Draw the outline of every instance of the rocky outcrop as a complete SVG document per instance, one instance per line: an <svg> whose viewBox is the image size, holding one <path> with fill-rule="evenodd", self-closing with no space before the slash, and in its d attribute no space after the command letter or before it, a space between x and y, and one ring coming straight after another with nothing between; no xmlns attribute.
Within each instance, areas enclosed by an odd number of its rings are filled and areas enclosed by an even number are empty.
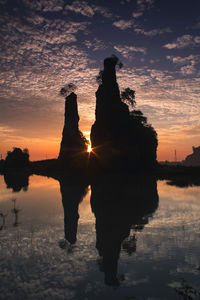
<svg viewBox="0 0 200 300"><path fill-rule="evenodd" d="M192 150L193 148L193 153L187 156L183 162L182 160L182 164L186 166L200 166L200 146L198 147L194 147L193 145Z"/></svg>
<svg viewBox="0 0 200 300"><path fill-rule="evenodd" d="M150 124L144 121L146 118L140 118L134 111L130 114L128 106L121 100L119 88L116 79L116 73L115 69L117 62L116 58L111 57L104 60L104 69L102 73L102 81L96 93L96 120L91 129L91 141L94 152L94 160L98 163L105 166L136 167L153 167L156 163L157 139L157 134Z"/></svg>
<svg viewBox="0 0 200 300"><path fill-rule="evenodd" d="M58 158L61 162L65 161L69 163L73 163L73 159L75 160L81 157L81 155L87 151L87 145L85 137L83 135L79 129L78 122L79 122L79 118L77 104L77 96L75 93L71 93L70 95L66 97L65 106L65 119L64 126L63 130L59 156Z"/></svg>

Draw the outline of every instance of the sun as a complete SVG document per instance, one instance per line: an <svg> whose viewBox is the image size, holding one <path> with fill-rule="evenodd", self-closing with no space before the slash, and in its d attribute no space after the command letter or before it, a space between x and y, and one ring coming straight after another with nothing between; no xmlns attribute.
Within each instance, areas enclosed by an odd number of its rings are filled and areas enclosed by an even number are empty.
<svg viewBox="0 0 200 300"><path fill-rule="evenodd" d="M90 152L88 153L92 152L92 148L90 144L89 144L87 150L87 152Z"/></svg>

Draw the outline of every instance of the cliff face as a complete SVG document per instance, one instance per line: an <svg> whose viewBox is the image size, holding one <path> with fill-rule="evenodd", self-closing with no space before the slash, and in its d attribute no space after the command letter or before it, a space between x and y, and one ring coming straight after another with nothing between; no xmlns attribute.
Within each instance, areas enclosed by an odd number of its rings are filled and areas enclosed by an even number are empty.
<svg viewBox="0 0 200 300"><path fill-rule="evenodd" d="M69 161L74 157L76 157L87 150L87 147L86 140L83 135L79 130L78 124L79 120L78 110L77 105L77 96L75 93L71 93L70 95L66 97L65 106L65 117L64 126L63 130L59 156L58 158L61 160Z"/></svg>
<svg viewBox="0 0 200 300"><path fill-rule="evenodd" d="M91 129L91 140L92 146L97 155L96 161L99 161L106 166L118 164L122 166L126 165L131 167L146 166L150 167L156 165L157 136L155 130L147 123L138 118L134 113L130 113L127 105L121 101L119 88L116 79L116 73L115 69L117 61L112 57L104 59L104 69L102 73L102 81L96 93L96 120Z"/></svg>

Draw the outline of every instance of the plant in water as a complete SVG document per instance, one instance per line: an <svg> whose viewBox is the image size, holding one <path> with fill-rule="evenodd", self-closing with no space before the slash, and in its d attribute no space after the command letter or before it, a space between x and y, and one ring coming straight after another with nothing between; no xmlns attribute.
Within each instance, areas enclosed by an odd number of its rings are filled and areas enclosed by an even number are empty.
<svg viewBox="0 0 200 300"><path fill-rule="evenodd" d="M184 300L188 300L199 299L200 295L200 291L197 290L183 278L181 278L181 283L179 287L175 289L179 296L181 296Z"/></svg>

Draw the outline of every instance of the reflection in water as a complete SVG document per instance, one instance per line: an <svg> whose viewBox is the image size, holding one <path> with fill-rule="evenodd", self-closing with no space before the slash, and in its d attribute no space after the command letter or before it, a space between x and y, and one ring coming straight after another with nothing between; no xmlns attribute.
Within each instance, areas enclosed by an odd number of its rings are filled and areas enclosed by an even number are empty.
<svg viewBox="0 0 200 300"><path fill-rule="evenodd" d="M20 209L16 207L16 200L18 199L12 199L13 205L13 209L11 211L14 216L14 219L13 226L16 227L19 225L19 220L18 222L19 216L18 218L20 210Z"/></svg>
<svg viewBox="0 0 200 300"><path fill-rule="evenodd" d="M149 219L158 207L158 201L157 184L155 179L151 177L142 178L138 177L133 178L133 177L121 175L115 175L113 176L107 176L100 180L92 183L91 188L92 192L91 197L91 202L92 210L96 218L96 247L102 259L100 266L100 268L105 274L105 283L108 285L119 285L119 281L117 278L117 265L120 253L122 242L123 244L123 248L130 254L136 250L136 237L135 233L130 237L129 237L131 229L135 231L142 230Z"/></svg>
<svg viewBox="0 0 200 300"><path fill-rule="evenodd" d="M60 189L62 197L62 201L64 210L64 226L65 238L70 244L74 244L76 241L76 239L78 223L79 216L78 211L79 204L83 199L87 192L87 184L80 182L76 180L72 181L71 179L69 182L69 177L64 177L59 180L60 184ZM64 243L60 242L60 248L65 247Z"/></svg>
<svg viewBox="0 0 200 300"><path fill-rule="evenodd" d="M20 192L22 188L24 192L28 190L29 180L29 174L25 172L8 172L4 174L4 180L8 189L10 188L13 189L13 192Z"/></svg>
<svg viewBox="0 0 200 300"><path fill-rule="evenodd" d="M5 223L7 215L8 214L4 214L4 213L0 211L0 216L1 220L0 227L0 231L5 228Z"/></svg>
<svg viewBox="0 0 200 300"><path fill-rule="evenodd" d="M122 177L115 175L93 180L92 187L92 203L94 215L90 210L89 192L79 205L79 212L77 243L72 255L58 247L57 240L63 237L63 209L58 182L53 179L34 175L30 177L28 193L21 191L14 197L11 189L7 189L4 183L3 176L0 176L0 229L5 226L0 232L0 296L1 300L30 299L62 299L77 300L81 299L110 300L124 300L129 298L146 299L178 299L175 288L181 291L185 285L179 279L184 278L188 285L192 286L195 290L199 290L200 270L199 247L200 243L199 226L200 202L200 187L179 188L167 185L165 181L158 181L159 207L156 211L158 201L155 180L147 178L143 180L126 176ZM77 204L81 199L82 192L87 185L79 183L77 179L69 180L70 176L61 181L61 185L66 187L62 197L65 203L69 200L65 213L66 217L75 203L77 194ZM102 277L106 276L106 281L110 284L118 284L117 275L117 262L118 264L118 274L124 274L125 280L117 290L105 286ZM96 260L99 256L95 245L96 241L95 230L95 214L97 219L97 244L102 255L100 267L103 271L107 270L107 274L100 273L96 264ZM20 226L13 227L15 215L11 211L14 206L13 198L17 198L15 209L20 209L19 216ZM114 272L105 262L109 260L109 255L114 256L109 265L116 267ZM154 215L150 221L149 215ZM109 282L109 273L112 277ZM137 232L141 228L143 232Z"/></svg>
<svg viewBox="0 0 200 300"><path fill-rule="evenodd" d="M185 176L174 178L167 182L168 185L184 188L185 187L200 186L200 180L199 176L194 176L190 175L192 176Z"/></svg>

